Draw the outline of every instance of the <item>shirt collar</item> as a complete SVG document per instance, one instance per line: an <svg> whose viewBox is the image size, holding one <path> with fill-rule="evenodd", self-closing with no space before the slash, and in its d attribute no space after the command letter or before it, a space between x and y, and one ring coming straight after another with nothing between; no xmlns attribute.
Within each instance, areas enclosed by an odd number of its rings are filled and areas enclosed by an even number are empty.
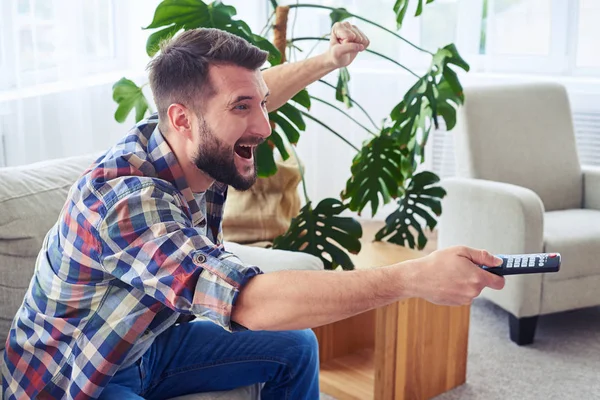
<svg viewBox="0 0 600 400"><path fill-rule="evenodd" d="M170 146L161 132L157 123L148 140L147 149L149 160L153 165L155 169L157 177L172 183L182 194L187 202L192 214L192 222L195 225L205 220L204 214L207 210L201 210L199 204L187 182L184 175L183 170ZM218 182L214 182L208 190L223 195L228 185Z"/></svg>

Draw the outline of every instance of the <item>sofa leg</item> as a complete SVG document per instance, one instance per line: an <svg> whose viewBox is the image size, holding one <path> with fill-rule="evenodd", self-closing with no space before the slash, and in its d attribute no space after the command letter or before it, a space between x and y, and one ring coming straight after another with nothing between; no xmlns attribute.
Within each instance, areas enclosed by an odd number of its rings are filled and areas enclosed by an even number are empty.
<svg viewBox="0 0 600 400"><path fill-rule="evenodd" d="M509 314L510 337L512 341L519 345L527 345L533 343L538 319L538 316L523 318L518 318L511 314Z"/></svg>

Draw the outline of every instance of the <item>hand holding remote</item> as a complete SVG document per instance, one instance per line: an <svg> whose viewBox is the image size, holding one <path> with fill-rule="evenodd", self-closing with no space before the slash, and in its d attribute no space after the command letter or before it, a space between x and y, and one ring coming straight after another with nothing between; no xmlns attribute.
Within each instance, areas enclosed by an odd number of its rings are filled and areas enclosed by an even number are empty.
<svg viewBox="0 0 600 400"><path fill-rule="evenodd" d="M500 291L504 286L504 278L483 271L479 265L501 265L502 260L485 251L462 246L457 246L435 251L425 257L409 262L409 279L405 282L413 297L419 297L436 304L445 305L461 305L470 304L474 298L478 296L486 286Z"/></svg>

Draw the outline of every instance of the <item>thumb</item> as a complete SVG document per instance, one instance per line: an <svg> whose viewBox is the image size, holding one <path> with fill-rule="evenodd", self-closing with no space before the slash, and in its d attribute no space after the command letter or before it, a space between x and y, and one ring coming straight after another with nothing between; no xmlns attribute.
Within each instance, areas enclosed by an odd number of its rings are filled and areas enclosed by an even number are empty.
<svg viewBox="0 0 600 400"><path fill-rule="evenodd" d="M365 49L364 45L356 43L342 43L344 44L339 44L334 46L333 50L335 54L337 57L345 55L349 53L356 53Z"/></svg>
<svg viewBox="0 0 600 400"><path fill-rule="evenodd" d="M502 259L493 255L487 251L479 249L475 249L467 247L465 247L463 256L469 259L474 263L478 265L483 265L492 267L495 266L500 266L502 263Z"/></svg>

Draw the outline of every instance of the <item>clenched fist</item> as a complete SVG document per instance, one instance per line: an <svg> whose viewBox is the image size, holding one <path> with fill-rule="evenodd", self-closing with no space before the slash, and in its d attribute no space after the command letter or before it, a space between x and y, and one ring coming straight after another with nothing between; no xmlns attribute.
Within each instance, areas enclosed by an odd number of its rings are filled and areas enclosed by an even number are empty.
<svg viewBox="0 0 600 400"><path fill-rule="evenodd" d="M348 66L356 57L358 53L363 51L369 46L370 42L366 35L358 28L348 22L337 22L332 27L330 42L330 47L327 53L330 59L331 64L336 68Z"/></svg>

